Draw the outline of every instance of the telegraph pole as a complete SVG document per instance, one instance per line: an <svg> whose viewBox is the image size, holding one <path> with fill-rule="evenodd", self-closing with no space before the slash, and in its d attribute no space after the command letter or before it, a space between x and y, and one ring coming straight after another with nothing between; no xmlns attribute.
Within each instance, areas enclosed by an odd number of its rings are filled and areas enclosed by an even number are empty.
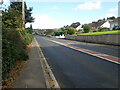
<svg viewBox="0 0 120 90"><path fill-rule="evenodd" d="M25 25L25 11L24 0L22 0L22 22L23 20L22 27L24 31Z"/></svg>

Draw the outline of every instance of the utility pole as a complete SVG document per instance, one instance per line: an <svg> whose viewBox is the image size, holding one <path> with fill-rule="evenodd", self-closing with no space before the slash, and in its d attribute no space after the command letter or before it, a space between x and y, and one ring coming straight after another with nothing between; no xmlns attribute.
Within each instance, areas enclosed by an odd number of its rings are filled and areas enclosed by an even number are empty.
<svg viewBox="0 0 120 90"><path fill-rule="evenodd" d="M22 22L23 20L22 27L24 31L25 25L25 11L24 0L22 0Z"/></svg>

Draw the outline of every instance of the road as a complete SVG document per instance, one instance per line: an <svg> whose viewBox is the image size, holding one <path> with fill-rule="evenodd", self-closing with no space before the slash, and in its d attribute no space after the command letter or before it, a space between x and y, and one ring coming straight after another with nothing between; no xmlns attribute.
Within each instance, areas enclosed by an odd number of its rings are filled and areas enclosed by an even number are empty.
<svg viewBox="0 0 120 90"><path fill-rule="evenodd" d="M75 41L60 39L51 38L38 36L34 36L41 47L41 48L47 60L47 61L52 69L57 81L61 88L117 88L118 86L118 66L119 64L114 63L110 61L105 60L101 58L90 55L70 48L63 45L61 45L52 41L52 40L70 45L89 50L102 53L105 54L116 57L118 57L118 48L105 46L106 45L99 45L95 44L83 43Z"/></svg>

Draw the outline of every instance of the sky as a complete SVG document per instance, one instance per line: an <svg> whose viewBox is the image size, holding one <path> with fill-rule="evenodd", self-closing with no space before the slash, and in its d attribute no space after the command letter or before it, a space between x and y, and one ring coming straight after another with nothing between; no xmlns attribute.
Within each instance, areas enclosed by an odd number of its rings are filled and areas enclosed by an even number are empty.
<svg viewBox="0 0 120 90"><path fill-rule="evenodd" d="M73 23L74 22L80 22L82 24L91 23L93 21L98 21L96 20L101 19L113 16L118 17L118 2L119 0L100 0L67 0L50 0L52 1L46 0L30 0L26 0L27 6L28 7L33 7L32 15L35 19L34 23L29 23L26 24L26 27L28 27L32 24L33 28L36 29L47 29L60 28L64 26L65 25L69 25ZM5 5L8 5L8 1L6 0Z"/></svg>

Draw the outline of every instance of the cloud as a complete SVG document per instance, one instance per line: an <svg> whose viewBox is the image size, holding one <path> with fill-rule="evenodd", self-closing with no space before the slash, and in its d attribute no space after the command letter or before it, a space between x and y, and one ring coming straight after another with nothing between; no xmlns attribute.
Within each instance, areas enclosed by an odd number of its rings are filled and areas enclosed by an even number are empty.
<svg viewBox="0 0 120 90"><path fill-rule="evenodd" d="M96 2L90 1L92 2L86 2L82 4L80 4L75 8L73 9L76 10L96 10L101 9L101 2Z"/></svg>
<svg viewBox="0 0 120 90"><path fill-rule="evenodd" d="M61 26L61 24L46 14L42 14L44 15L39 15L35 16L35 20L33 24L32 23L33 27L34 28L47 29L60 28ZM29 27L30 26L29 22L27 25L26 23L26 27Z"/></svg>
<svg viewBox="0 0 120 90"><path fill-rule="evenodd" d="M116 18L118 16L117 13L118 12L118 8L110 8L105 15L107 17L115 16Z"/></svg>
<svg viewBox="0 0 120 90"><path fill-rule="evenodd" d="M51 7L52 10L56 10L60 9L56 6Z"/></svg>

